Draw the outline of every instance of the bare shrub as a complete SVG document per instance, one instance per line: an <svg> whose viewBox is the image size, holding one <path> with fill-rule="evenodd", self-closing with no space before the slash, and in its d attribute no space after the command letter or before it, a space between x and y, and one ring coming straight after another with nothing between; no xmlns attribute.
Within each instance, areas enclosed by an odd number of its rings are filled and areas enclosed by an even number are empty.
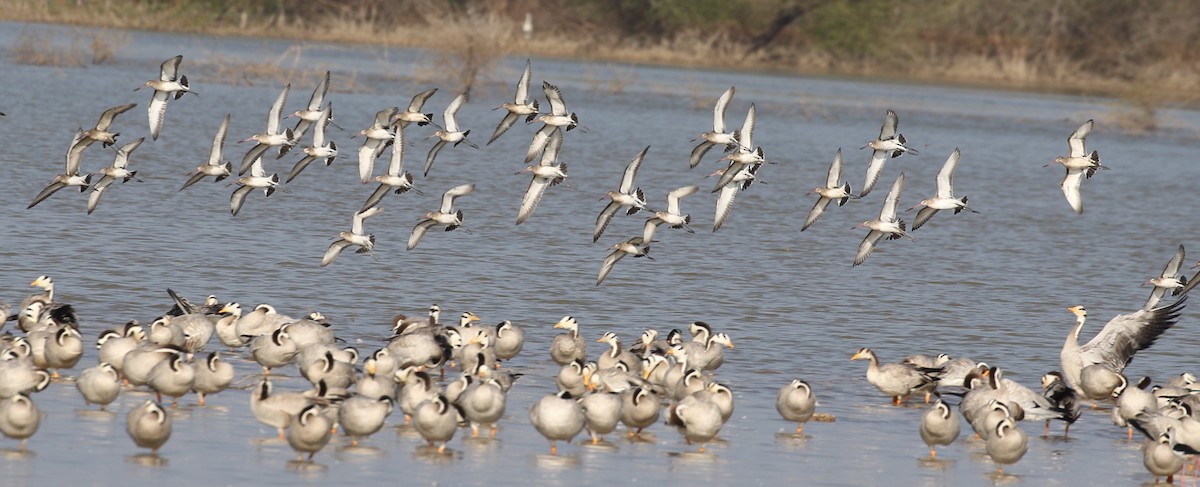
<svg viewBox="0 0 1200 487"><path fill-rule="evenodd" d="M106 64L115 62L116 53L129 44L130 40L129 32L121 30L105 30L93 32L87 36L92 54L92 64Z"/></svg>
<svg viewBox="0 0 1200 487"><path fill-rule="evenodd" d="M460 91L469 92L480 78L486 77L495 66L498 59L506 53L520 27L515 24L494 14L468 12L463 15L453 16L445 22L437 23L438 41L435 49L434 70L439 78L451 83L456 83L461 87Z"/></svg>
<svg viewBox="0 0 1200 487"><path fill-rule="evenodd" d="M76 67L85 65L86 61L79 36L75 36L69 45L65 46L58 44L57 38L62 37L59 31L52 29L46 30L22 28L15 43L10 49L10 53L13 57L13 61L18 64L66 67Z"/></svg>

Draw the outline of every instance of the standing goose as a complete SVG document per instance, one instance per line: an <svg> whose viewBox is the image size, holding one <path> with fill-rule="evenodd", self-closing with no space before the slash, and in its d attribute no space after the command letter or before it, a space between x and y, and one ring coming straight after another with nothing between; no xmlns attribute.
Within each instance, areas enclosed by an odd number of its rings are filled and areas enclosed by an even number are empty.
<svg viewBox="0 0 1200 487"><path fill-rule="evenodd" d="M1154 309L1165 295L1167 291L1171 291L1173 296L1179 296L1187 287L1188 282L1186 276L1179 273L1182 264L1185 258L1185 250L1183 245L1181 244L1160 275L1146 281L1143 285L1152 285L1154 289L1142 309L1147 310Z"/></svg>
<svg viewBox="0 0 1200 487"><path fill-rule="evenodd" d="M417 406L413 419L413 426L424 439L433 447L436 443L438 453L443 453L446 447L447 442L452 439L457 429L459 415L461 411L449 401L445 395L437 394L433 399L424 401Z"/></svg>
<svg viewBox="0 0 1200 487"><path fill-rule="evenodd" d="M920 206L925 206L918 213L913 222L912 230L916 230L935 215L940 210L953 210L956 215L964 209L976 213L977 211L968 207L966 197L955 198L953 191L953 173L958 164L960 157L960 152L957 147L946 161L936 178L936 193L934 197L921 200L917 205L910 209L914 209Z"/></svg>
<svg viewBox="0 0 1200 487"><path fill-rule="evenodd" d="M298 352L297 344L289 337L285 326L276 329L271 333L255 337L250 344L253 359L264 369L264 375L270 375L270 369L286 366L293 363Z"/></svg>
<svg viewBox="0 0 1200 487"><path fill-rule="evenodd" d="M367 437L379 431L383 426L387 418L393 410L394 401L391 397L385 396L374 398L359 395L355 395L342 403L337 413L338 421L347 435L352 437L352 446L357 446L360 439Z"/></svg>
<svg viewBox="0 0 1200 487"><path fill-rule="evenodd" d="M735 93L735 87L731 86L718 99L714 107L713 118L713 130L709 132L703 132L695 140L702 140L691 152L689 159L689 168L695 168L707 152L715 145L721 145L731 149L737 142L735 136L736 132L726 132L725 118L728 105Z"/></svg>
<svg viewBox="0 0 1200 487"><path fill-rule="evenodd" d="M101 411L105 410L106 406L116 400L119 395L121 387L120 375L113 366L102 361L97 366L86 369L82 371L75 385L87 404L95 404L100 405Z"/></svg>
<svg viewBox="0 0 1200 487"><path fill-rule="evenodd" d="M804 425L813 416L817 402L808 383L799 379L794 379L788 384L780 388L777 396L775 406L780 415L787 421L797 423L796 434L802 434Z"/></svg>
<svg viewBox="0 0 1200 487"><path fill-rule="evenodd" d="M127 323L119 330L107 330L101 333L97 341L98 355L98 361L111 364L118 373L122 372L126 353L136 348L145 337L143 330L135 320Z"/></svg>
<svg viewBox="0 0 1200 487"><path fill-rule="evenodd" d="M229 362L221 360L218 352L211 352L202 365L194 366L194 378L192 389L196 392L200 406L205 406L206 395L219 393L229 387L234 377L234 368Z"/></svg>
<svg viewBox="0 0 1200 487"><path fill-rule="evenodd" d="M555 378L555 383L559 390L567 391L575 396L582 396L586 391L587 382L586 369L587 365L581 360L576 359L562 366Z"/></svg>
<svg viewBox="0 0 1200 487"><path fill-rule="evenodd" d="M516 222L518 226L531 216L547 188L562 183L567 177L567 164L564 162L556 164L563 139L561 128L555 127L538 163L527 167L516 174L528 172L533 175L530 183L522 199Z"/></svg>
<svg viewBox="0 0 1200 487"><path fill-rule="evenodd" d="M436 225L446 225L445 231L451 231L463 225L464 214L461 210L455 210L453 205L455 198L470 194L474 191L475 184L465 184L448 189L442 196L442 202L439 210L426 213L423 220L414 226L407 245L407 250L411 250L417 246L428 229Z"/></svg>
<svg viewBox="0 0 1200 487"><path fill-rule="evenodd" d="M550 442L551 455L556 455L557 451L556 442L561 441L569 442L582 431L585 424L585 415L578 401L573 398L569 392L561 391L555 394L546 395L532 405L529 411L529 418L535 429Z"/></svg>
<svg viewBox="0 0 1200 487"><path fill-rule="evenodd" d="M327 70L324 76L315 88L305 108L295 112L284 118L298 117L299 121L293 130L294 135L297 140L302 139L310 127L324 123L330 123L333 118L331 104L328 109L323 110L324 100L330 85L331 73ZM314 147L322 147L322 143L317 141L314 136ZM325 122L320 122L321 116L325 117ZM325 129L317 128L322 131Z"/></svg>
<svg viewBox="0 0 1200 487"><path fill-rule="evenodd" d="M410 123L416 122L418 126L424 126L433 123L433 113L422 113L422 108L425 103L432 95L436 93L437 87L415 95L411 100L407 109L389 116L390 123L394 124L398 124L400 128L404 128Z"/></svg>
<svg viewBox="0 0 1200 487"><path fill-rule="evenodd" d="M59 190L68 186L76 186L80 188L80 192L86 191L91 183L92 174L80 174L79 169L80 159L78 155L73 156L71 152L77 143L84 139L86 132L80 129L75 135L66 158L66 167L64 173L56 175L34 198L27 207L28 210L43 201Z"/></svg>
<svg viewBox="0 0 1200 487"><path fill-rule="evenodd" d="M919 152L906 146L906 140L903 135L897 133L898 123L898 115L890 108L887 113L878 138L867 143L862 148L873 148L872 158L867 170L865 183L860 193L860 197L866 196L873 188L877 182L887 159L897 157L905 153L910 153L917 156Z"/></svg>
<svg viewBox="0 0 1200 487"><path fill-rule="evenodd" d="M683 228L690 233L695 233L688 225L691 221L690 214L681 214L680 205L680 200L699 191L699 186L693 185L678 188L668 193L667 199L668 203L667 210L654 212L654 216L647 219L643 229L642 241L646 244L653 242L653 236L658 226L665 223L672 228Z"/></svg>
<svg viewBox="0 0 1200 487"><path fill-rule="evenodd" d="M600 343L604 343L609 345L609 349L601 353L597 360L598 369L605 369L616 367L618 363L624 363L627 369L632 370L636 367L636 372L640 374L641 361L636 355L629 351L623 349L621 341L618 335L612 332L605 332L603 336L595 342Z"/></svg>
<svg viewBox="0 0 1200 487"><path fill-rule="evenodd" d="M679 429L688 444L700 443L699 452L703 453L707 443L713 440L723 425L721 413L717 405L705 394L692 394L682 399L673 408L673 417L677 418Z"/></svg>
<svg viewBox="0 0 1200 487"><path fill-rule="evenodd" d="M65 326L46 339L44 351L47 368L52 369L52 378L58 379L60 369L69 369L74 367L82 357L83 351L83 344L82 337L75 327Z"/></svg>
<svg viewBox="0 0 1200 487"><path fill-rule="evenodd" d="M373 179L380 184L365 201L360 211L376 206L389 191L398 194L402 194L410 190L414 191L418 194L424 194L414 187L412 173L403 171L403 157L404 149L403 130L396 130L393 136L392 151L389 161L389 166L386 174L377 176Z"/></svg>
<svg viewBox="0 0 1200 487"><path fill-rule="evenodd" d="M601 212L597 218L593 233L593 243L598 240L618 210L627 207L626 215L632 215L642 209L646 209L646 198L641 188L635 188L635 180L641 164L650 146L647 146L634 157L624 170L620 184L616 191L610 191L600 199L607 198L611 200Z"/></svg>
<svg viewBox="0 0 1200 487"><path fill-rule="evenodd" d="M1052 371L1042 375L1041 382L1043 390L1043 396L1050 401L1054 408L1063 411L1062 419L1067 423L1064 429L1064 437L1068 436L1070 426L1081 417L1082 411L1077 393L1067 385L1062 373L1058 371ZM1046 419L1044 432L1048 432L1050 419Z"/></svg>
<svg viewBox="0 0 1200 487"><path fill-rule="evenodd" d="M231 116L227 114L214 137L208 161L195 169L194 173L190 177L179 189L181 191L201 180L207 176L214 176L217 182L224 180L231 175L232 167L232 163L228 161L222 164L224 142L226 137Z"/></svg>
<svg viewBox="0 0 1200 487"><path fill-rule="evenodd" d="M940 398L934 405L926 410L922 416L919 431L921 438L930 449L930 458L936 458L935 445L949 445L958 437L961 428L959 418Z"/></svg>
<svg viewBox="0 0 1200 487"><path fill-rule="evenodd" d="M478 149L477 145L466 138L471 130L460 131L455 115L467 100L467 95L463 93L454 98L443 113L445 128L435 131L434 136L440 138L438 142L433 146L427 156L423 175L427 178L434 161L441 149L448 143L452 143L454 148L464 142L473 148Z"/></svg>
<svg viewBox="0 0 1200 487"><path fill-rule="evenodd" d="M401 410L404 414L406 425L410 422L417 408L422 402L430 400L442 392L439 386L434 383L434 379L425 371L415 371L416 367L409 366L397 370L393 375L396 381L401 384L399 401Z"/></svg>
<svg viewBox="0 0 1200 487"><path fill-rule="evenodd" d="M611 272L617 262L627 255L631 255L635 257L644 257L650 260L655 260L649 256L650 245L641 237L633 237L629 239L615 244L611 247L612 251L608 254L603 262L595 285L599 286Z"/></svg>
<svg viewBox="0 0 1200 487"><path fill-rule="evenodd" d="M507 112L485 145L489 145L509 130L519 118L525 117L527 123L532 122L539 112L539 104L537 100L531 100L529 96L529 86L531 79L531 62L527 60L526 66L517 84L513 102L506 102L495 109L504 108Z"/></svg>
<svg viewBox="0 0 1200 487"><path fill-rule="evenodd" d="M257 162L270 147L280 147L280 155L285 154L297 141L291 128L281 129L281 115L290 87L290 82L283 89L269 111L267 121L266 131L261 134L256 134L239 141L239 143L253 140L258 143L250 149L242 159L238 175L242 175L250 170L252 163Z"/></svg>
<svg viewBox="0 0 1200 487"><path fill-rule="evenodd" d="M123 183L135 178L137 171L129 171L127 167L129 162L129 157L143 142L145 138L140 138L121 147L117 152L114 161L111 165L100 169L101 176L98 182L92 187L92 191L88 198L87 213L91 214L97 206L106 189L117 179L121 179Z"/></svg>
<svg viewBox="0 0 1200 487"><path fill-rule="evenodd" d="M985 447L987 453L997 465L997 474L1003 474L1003 466L1014 464L1020 460L1026 452L1028 447L1028 439L1024 432L1017 428L1013 418L1004 418L996 427L994 432L988 437Z"/></svg>
<svg viewBox="0 0 1200 487"><path fill-rule="evenodd" d="M312 404L305 407L296 415L291 418L286 434L286 438L289 444L297 453L297 462L304 462L303 453L308 453L307 461L311 462L316 453L320 451L331 440L333 424L331 420L324 415L325 411L318 404Z"/></svg>
<svg viewBox="0 0 1200 487"><path fill-rule="evenodd" d="M878 219L864 222L854 228L867 227L870 231L860 244L852 266L860 265L867 259L881 239L893 240L907 236L905 222L897 217L897 208L900 194L904 187L904 174L902 173L894 183L885 200Z"/></svg>
<svg viewBox="0 0 1200 487"><path fill-rule="evenodd" d="M148 87L154 90L151 100L148 106L148 120L152 139L157 140L164 119L168 101L173 97L177 100L183 97L185 93L197 94L195 92L191 92L187 77L178 74L178 69L183 57L182 55L178 55L163 62L160 67L160 76L155 80L146 81L144 85L134 90L136 91L143 87Z"/></svg>
<svg viewBox="0 0 1200 487"><path fill-rule="evenodd" d="M382 212L382 207L374 206L355 213L352 219L352 227L350 231L339 232L338 239L331 243L324 255L320 267L325 267L335 259L347 247L353 245L360 247L355 253L372 253L376 237L372 234L366 234L363 228L363 224L366 219Z"/></svg>
<svg viewBox="0 0 1200 487"><path fill-rule="evenodd" d="M185 362L182 353L176 353L170 358L155 365L148 376L147 384L159 395L159 401L163 395L172 397L172 408L177 408L179 398L191 391L194 383L195 373L192 365Z"/></svg>
<svg viewBox="0 0 1200 487"><path fill-rule="evenodd" d="M585 340L581 337L577 320L570 316L565 316L552 326L556 329L563 329L568 331L557 335L553 338L550 348L550 355L554 362L560 365L566 365L575 360L586 361L588 357Z"/></svg>
<svg viewBox="0 0 1200 487"><path fill-rule="evenodd" d="M8 398L0 399L0 432L6 437L20 441L18 448L24 451L28 439L35 434L39 427L42 414L30 397L24 394L18 394Z"/></svg>
<svg viewBox="0 0 1200 487"><path fill-rule="evenodd" d="M172 433L172 421L170 415L160 406L152 400L147 399L143 404L130 410L126 418L126 432L138 447L151 449L151 454L156 456L158 450L166 443Z"/></svg>
<svg viewBox="0 0 1200 487"><path fill-rule="evenodd" d="M496 380L491 378L474 382L462 393L457 402L462 409L464 418L470 423L473 438L477 438L480 426L488 426L490 430L489 437L494 439L497 429L496 423L504 416L506 395L501 386Z"/></svg>
<svg viewBox="0 0 1200 487"><path fill-rule="evenodd" d="M1158 477L1165 476L1167 484L1172 484L1175 474L1179 473L1186 461L1186 457L1177 450L1175 436L1177 431L1173 428L1168 428L1151 441L1145 442L1142 447L1144 465L1154 477L1154 483L1158 484Z"/></svg>
<svg viewBox="0 0 1200 487"><path fill-rule="evenodd" d="M303 393L292 391L272 394L273 385L265 376L254 389L251 396L251 410L255 418L260 422L277 430L279 439L285 439L285 430L288 426L291 418L295 416L310 403L310 399Z"/></svg>
<svg viewBox="0 0 1200 487"><path fill-rule="evenodd" d="M1169 305L1117 316L1108 322L1094 338L1082 346L1078 343L1080 333L1087 317L1086 309L1081 305L1067 309L1076 315L1076 322L1064 343L1060 356L1063 374L1074 390L1082 390L1081 373L1085 367L1095 364L1105 364L1115 372L1122 372L1137 351L1150 347L1160 335L1177 323L1186 301L1185 297Z"/></svg>
<svg viewBox="0 0 1200 487"><path fill-rule="evenodd" d="M591 393L583 397L579 403L585 417L585 427L591 437L593 446L605 440L604 435L612 433L620 422L622 415L622 396L619 392L605 391Z"/></svg>
<svg viewBox="0 0 1200 487"><path fill-rule="evenodd" d="M273 173L268 176L263 168L261 156L253 160L250 169L250 176L246 177L241 177L237 179L239 187L232 193L230 203L232 216L236 216L240 209L243 205L248 194L255 189L262 188L266 197L268 197L274 193L279 182L279 178L277 173Z"/></svg>
<svg viewBox="0 0 1200 487"><path fill-rule="evenodd" d="M843 162L842 152L839 147L829 169L826 182L823 187L818 187L806 194L817 193L820 197L809 212L801 231L805 230L819 219L831 201L837 200L839 207L844 205L847 201L853 197L849 182L839 183Z"/></svg>
<svg viewBox="0 0 1200 487"><path fill-rule="evenodd" d="M654 394L649 385L642 385L622 393L622 408L621 421L628 429L628 437L632 438L640 434L642 430L654 424L658 420L660 413L660 405L658 397Z"/></svg>
<svg viewBox="0 0 1200 487"><path fill-rule="evenodd" d="M1053 162L1043 167L1048 167L1055 164L1060 164L1065 167L1066 173L1060 184L1062 190L1069 204L1077 214L1082 214L1083 210L1080 189L1081 183L1085 176L1089 178L1099 169L1109 169L1105 166L1101 165L1098 151L1093 151L1089 156L1085 147L1085 139L1094 126L1094 120L1089 119L1072 133L1068 138L1069 156L1057 156Z"/></svg>
<svg viewBox="0 0 1200 487"><path fill-rule="evenodd" d="M506 320L496 326L496 342L494 346L497 359L502 360L508 360L513 358L522 350L524 341L524 329Z"/></svg>
<svg viewBox="0 0 1200 487"><path fill-rule="evenodd" d="M899 363L892 363L880 364L875 353L870 348L862 348L852 356L850 360L868 359L869 363L867 371L867 380L885 394L892 397L894 405L898 405L912 393L921 389L931 382L937 381L937 379L910 365Z"/></svg>
<svg viewBox="0 0 1200 487"><path fill-rule="evenodd" d="M363 144L358 151L358 165L360 181L365 184L370 181L375 159L379 157L387 146L397 140L397 133L403 129L399 128L393 129L390 121L399 108L392 107L376 112L374 124L358 133L365 136Z"/></svg>
<svg viewBox="0 0 1200 487"><path fill-rule="evenodd" d="M534 120L543 122L543 126L536 132L528 149L524 162L529 164L543 150L549 140L552 130L563 128L569 131L579 125L577 115L568 111L559 88L543 80L543 91L551 106L551 113L537 116Z"/></svg>
<svg viewBox="0 0 1200 487"><path fill-rule="evenodd" d="M325 165L330 166L338 154L336 143L332 141L326 141L326 133L332 111L332 103L328 108L320 113L315 123L312 146L308 146L301 148L306 155L294 165L285 183L289 183L312 162L317 159L324 159ZM300 133L297 138L303 137Z"/></svg>

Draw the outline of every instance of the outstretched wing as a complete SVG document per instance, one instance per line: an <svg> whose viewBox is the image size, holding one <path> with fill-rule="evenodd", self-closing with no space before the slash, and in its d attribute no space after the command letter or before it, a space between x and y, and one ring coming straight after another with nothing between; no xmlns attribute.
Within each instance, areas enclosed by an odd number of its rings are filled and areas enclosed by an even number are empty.
<svg viewBox="0 0 1200 487"><path fill-rule="evenodd" d="M1085 147L1085 140L1094 126L1094 120L1089 119L1073 132L1068 139L1068 144L1070 151L1070 157L1079 158L1086 157L1087 153Z"/></svg>
<svg viewBox="0 0 1200 487"><path fill-rule="evenodd" d="M957 147L948 158L936 178L936 196L939 198L953 198L953 191L952 182L953 174L959 162L960 156L960 151ZM917 226L914 223L914 231Z"/></svg>
<svg viewBox="0 0 1200 487"><path fill-rule="evenodd" d="M429 228L437 223L429 218L420 222L413 228L408 241L406 250L411 250L417 246Z"/></svg>
<svg viewBox="0 0 1200 487"><path fill-rule="evenodd" d="M1083 210L1080 189L1081 184L1084 175L1084 171L1079 169L1067 169L1066 174L1061 182L1061 188L1068 202L1077 214L1082 214Z"/></svg>
<svg viewBox="0 0 1200 487"><path fill-rule="evenodd" d="M511 112L507 112L503 119L500 122L486 144L489 145L509 130L521 116Z"/></svg>
<svg viewBox="0 0 1200 487"><path fill-rule="evenodd" d="M618 188L620 192L628 194L634 190L634 186L637 173L650 147L651 146L647 146L635 156L627 166L623 174L620 186Z"/></svg>
<svg viewBox="0 0 1200 487"><path fill-rule="evenodd" d="M550 182L550 180L534 175L523 197L516 222L518 225L524 222L528 217L532 215Z"/></svg>
<svg viewBox="0 0 1200 487"><path fill-rule="evenodd" d="M348 246L352 245L350 242L344 239L339 239L330 244L324 255L321 263L321 267L325 267L330 263Z"/></svg>
<svg viewBox="0 0 1200 487"><path fill-rule="evenodd" d="M171 95L169 92L155 90L151 100L148 106L148 121L152 139L156 141L160 132L165 115L168 100Z"/></svg>
<svg viewBox="0 0 1200 487"><path fill-rule="evenodd" d="M874 249L875 246L882 237L883 233L875 230L871 230L860 244L854 261L852 266L857 266L861 264L867 259Z"/></svg>
<svg viewBox="0 0 1200 487"><path fill-rule="evenodd" d="M620 259L624 257L625 252L621 250L614 250L613 252L609 253L602 264L599 274L597 278L596 285L598 286L602 283L612 270L615 265Z"/></svg>
<svg viewBox="0 0 1200 487"><path fill-rule="evenodd" d="M894 183L885 200L880 215L880 220L888 222L892 222L896 220L896 215L899 199L904 187L904 174L902 173Z"/></svg>
<svg viewBox="0 0 1200 487"><path fill-rule="evenodd" d="M1108 322L1094 338L1080 348L1080 352L1084 366L1099 363L1107 364L1120 373L1136 352L1150 347L1161 334L1177 323L1186 301L1186 296L1171 304L1147 310L1140 310L1129 314L1119 315Z"/></svg>
<svg viewBox="0 0 1200 487"><path fill-rule="evenodd" d="M809 227L818 220L827 207L831 200L830 198L820 197L809 212L805 222L800 230L803 231Z"/></svg>
<svg viewBox="0 0 1200 487"><path fill-rule="evenodd" d="M735 92L735 87L731 86L718 99L714 107L714 120L713 122L714 132L721 133L726 133L726 125L725 121L727 108Z"/></svg>
<svg viewBox="0 0 1200 487"><path fill-rule="evenodd" d="M600 237L612 219L616 212L621 206L620 204L614 201L609 203L600 213L597 218L593 233L593 242L596 242Z"/></svg>
<svg viewBox="0 0 1200 487"><path fill-rule="evenodd" d="M883 125L881 127L881 131L879 136L879 140L887 140L896 136L898 124L898 116L892 109L888 109Z"/></svg>
<svg viewBox="0 0 1200 487"><path fill-rule="evenodd" d="M913 222L912 230L916 230L935 215L939 211L937 209L927 206L919 210Z"/></svg>

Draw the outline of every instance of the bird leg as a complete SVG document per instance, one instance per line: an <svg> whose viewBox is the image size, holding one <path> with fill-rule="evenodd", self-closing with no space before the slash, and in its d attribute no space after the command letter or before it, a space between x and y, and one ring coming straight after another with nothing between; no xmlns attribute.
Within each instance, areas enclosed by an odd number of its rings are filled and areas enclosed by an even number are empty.
<svg viewBox="0 0 1200 487"><path fill-rule="evenodd" d="M551 455L556 455L557 450L556 445L556 444L553 440L550 442L551 450Z"/></svg>
<svg viewBox="0 0 1200 487"><path fill-rule="evenodd" d="M472 438L478 438L478 432L479 434L478 425L474 423L473 423L471 424L472 434Z"/></svg>
<svg viewBox="0 0 1200 487"><path fill-rule="evenodd" d="M204 405L205 407L205 394L203 393L198 393L198 398L199 406L203 407Z"/></svg>
<svg viewBox="0 0 1200 487"><path fill-rule="evenodd" d="M410 424L411 422L411 416L407 414L405 414L404 417L405 421L404 422L406 426Z"/></svg>
<svg viewBox="0 0 1200 487"><path fill-rule="evenodd" d="M593 432L589 432L592 440L592 445L597 445L599 441L599 439L595 433Z"/></svg>
<svg viewBox="0 0 1200 487"><path fill-rule="evenodd" d="M1133 430L1132 426L1128 426L1130 427L1127 427L1127 438L1128 440L1132 440L1133 434Z"/></svg>
<svg viewBox="0 0 1200 487"><path fill-rule="evenodd" d="M356 437L352 437L352 441L351 442L352 446L357 447L358 445L358 440Z"/></svg>
<svg viewBox="0 0 1200 487"><path fill-rule="evenodd" d="M936 452L935 450L931 445L930 450L930 455L932 459L936 459Z"/></svg>
<svg viewBox="0 0 1200 487"><path fill-rule="evenodd" d="M897 405L898 406L901 402L901 396L893 396L893 400L892 401L893 405Z"/></svg>
<svg viewBox="0 0 1200 487"><path fill-rule="evenodd" d="M444 453L444 451L446 447L446 443L443 442L442 444L437 447L437 452L440 454Z"/></svg>
<svg viewBox="0 0 1200 487"><path fill-rule="evenodd" d="M497 431L497 427L494 423L490 428L489 438L494 440Z"/></svg>
<svg viewBox="0 0 1200 487"><path fill-rule="evenodd" d="M801 423L797 426L796 430L796 434L802 434L803 426L804 426L803 423Z"/></svg>
<svg viewBox="0 0 1200 487"><path fill-rule="evenodd" d="M1048 418L1045 422L1044 426L1043 435L1044 436L1048 435L1050 421Z"/></svg>

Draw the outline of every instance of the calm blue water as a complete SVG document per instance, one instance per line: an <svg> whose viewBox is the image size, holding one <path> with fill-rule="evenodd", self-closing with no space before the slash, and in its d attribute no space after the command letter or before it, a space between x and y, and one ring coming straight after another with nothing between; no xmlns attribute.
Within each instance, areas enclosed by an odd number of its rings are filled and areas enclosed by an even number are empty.
<svg viewBox="0 0 1200 487"><path fill-rule="evenodd" d="M497 442L451 442L457 453L449 462L419 454L412 430L386 429L367 441L377 455L358 454L339 438L316 457L325 470L297 472L286 465L294 454L249 414L249 391L229 390L198 409L190 396L178 414L163 466L148 468L130 460L138 451L124 433L124 412L147 396L125 393L110 417L88 414L72 384L55 384L34 398L47 415L26 456L7 451L0 473L18 484L160 483L245 485L279 480L309 483L369 483L402 478L417 484L506 484L529 478L541 484L661 483L774 484L801 478L809 485L973 485L993 482L982 442L962 437L930 464L917 432L920 408L895 408L864 379L865 363L847 361L856 349L869 345L888 361L916 352L965 356L1007 368L1009 376L1035 388L1041 373L1058 367L1058 351L1074 319L1064 308L1082 303L1089 309L1088 338L1113 316L1140 308L1149 290L1137 285L1158 272L1180 242L1196 248L1199 167L1192 163L1200 114L1185 110L1163 110L1160 131L1134 136L1116 128L1113 100L845 80L533 59L534 79L554 82L591 132L568 132L562 151L573 187L552 187L527 223L513 225L529 176L515 176L535 126L518 125L490 147L443 149L429 178L416 181L423 194L389 195L366 228L377 236L375 257L346 253L326 269L318 267L326 246L375 187L358 184L353 133L370 124L377 109L406 105L413 93L440 86L425 111L440 113L456 91L451 81L437 79L429 52L304 43L297 67L286 113L304 105L320 72L332 69L337 121L348 131L331 133L344 154L331 168L316 164L268 200L252 193L238 217L229 217L230 187L206 181L178 193L187 173L206 159L213 134L225 113L233 114L225 156L236 164L249 146L232 142L263 130L267 110L285 81L218 78L218 66L279 59L290 42L133 32L115 64L69 68L3 64L0 172L0 300L19 303L38 274L54 276L58 299L76 305L87 340L132 318L147 322L171 305L163 288L252 305L268 302L291 316L318 309L335 321L337 334L367 353L383 344L394 313L420 314L436 301L450 320L469 309L491 324L507 319L526 327L528 343L512 367L525 374L514 388ZM646 326L665 331L703 319L737 343L716 376L735 390L737 410L708 454L695 456L673 429L656 424L652 443L560 447L564 460L546 459L547 444L528 423L528 405L554 389L555 366L546 353L555 320L575 315L589 342L612 330L631 343ZM75 128L91 125L108 106L138 102L115 123L125 142L146 135L147 93L130 91L157 73L159 62L178 53L197 96L170 102L162 136L138 149L131 164L143 181L114 186L94 214L85 215L86 197L65 190L29 211L25 206L61 167ZM1039 437L1041 424L1021 425L1032 436L1027 456L1007 471L1029 485L1126 484L1147 481L1139 448L1101 412L1087 411L1069 439ZM592 285L608 245L640 233L645 216L617 217L597 245L589 238L602 193L616 187L625 164L645 145L652 145L637 182L659 207L668 190L693 183L707 188L683 201L696 233L660 228L653 260L622 260L602 287ZM737 127L752 101L760 117L755 139L778 164L765 168L719 232L712 233L714 150L697 170L688 170L689 138L710 128L712 102L729 85L737 85L728 123ZM885 242L861 268L849 267L865 230L850 227L874 217L894 177L907 174L902 209L934 193L934 176L955 146L963 151L954 189L982 214L940 214L908 240ZM846 152L845 178L859 189L870 154L857 148L875 136L887 107L900 113L901 131L923 154L890 160L874 193L829 212L805 233L798 232L836 148ZM1058 188L1062 169L1041 167L1066 151L1065 137L1088 117L1098 121L1088 142L1112 168L1083 184L1084 215L1073 214ZM1192 308L1150 351L1140 354L1128 373L1162 378L1195 368L1197 313ZM483 143L502 115L490 109L509 97L525 57L503 58L459 114L459 123ZM811 423L798 441L774 410L775 391L796 376L809 380L834 423ZM411 253L403 250L412 227L448 187L476 182L476 193L458 200L471 233L434 231ZM432 129L409 130L408 169L417 173L431 144ZM84 156L83 169L93 171L111 162L111 153L94 144ZM244 358L237 360L240 384L248 387L258 369ZM1 23L0 45L13 45L23 26ZM285 174L300 156L293 153L267 168ZM280 388L307 387L292 368ZM80 365L95 363L93 347Z"/></svg>

